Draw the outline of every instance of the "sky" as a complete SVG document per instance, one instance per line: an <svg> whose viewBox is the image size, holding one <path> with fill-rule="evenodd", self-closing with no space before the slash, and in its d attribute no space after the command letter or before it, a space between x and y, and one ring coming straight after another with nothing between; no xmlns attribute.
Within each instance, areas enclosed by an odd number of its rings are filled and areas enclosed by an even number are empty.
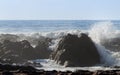
<svg viewBox="0 0 120 75"><path fill-rule="evenodd" d="M0 0L0 20L120 20L120 0Z"/></svg>

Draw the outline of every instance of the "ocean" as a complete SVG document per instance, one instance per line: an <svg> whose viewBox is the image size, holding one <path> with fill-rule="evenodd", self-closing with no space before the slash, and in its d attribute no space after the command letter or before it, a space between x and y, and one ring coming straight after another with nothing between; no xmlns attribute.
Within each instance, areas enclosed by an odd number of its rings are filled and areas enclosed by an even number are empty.
<svg viewBox="0 0 120 75"><path fill-rule="evenodd" d="M56 40L53 40L53 44L49 46L50 49L54 49L57 46L59 38L69 33L78 35L82 32L83 33L89 34L87 35L92 39L95 44L97 48L99 53L100 53L102 64L100 64L90 67L68 67L66 68L62 66L55 64L52 60L46 59L42 60L42 63L40 59L35 60L33 61L38 62L42 64L43 65L42 69L41 67L35 67L39 69L54 70L71 70L82 69L95 70L112 69L114 68L110 68L113 66L120 66L120 47L119 41L120 43L119 37L120 39L120 21L118 20L109 20L111 21L105 20L0 20L0 40L5 39L18 40L28 40L33 46L37 43L34 40L39 38L40 41L41 36L50 38L54 38ZM7 37L2 35L4 34L8 34L15 35L19 36L19 39L17 38L12 39L12 37L7 36ZM113 42L113 44L109 45L107 43L111 42L112 40ZM112 66L106 68L106 67L103 66ZM117 41L113 41L116 39L118 39Z"/></svg>
<svg viewBox="0 0 120 75"><path fill-rule="evenodd" d="M113 24L116 28L120 28L120 21L117 20L116 22L116 20L112 21L96 20L0 20L0 32L3 33L17 33L15 32L20 33L26 33L31 32L29 33L33 32L31 33L36 32L48 32L53 31L68 30L88 30L95 24L101 22L109 22L113 23ZM101 27L104 27L104 25L101 25Z"/></svg>

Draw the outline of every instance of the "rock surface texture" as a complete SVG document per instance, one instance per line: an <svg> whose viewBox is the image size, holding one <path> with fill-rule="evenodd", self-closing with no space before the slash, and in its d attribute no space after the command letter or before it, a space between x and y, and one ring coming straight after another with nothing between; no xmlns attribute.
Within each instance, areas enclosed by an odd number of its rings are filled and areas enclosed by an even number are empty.
<svg viewBox="0 0 120 75"><path fill-rule="evenodd" d="M92 66L96 64L100 63L100 56L95 45L92 41L88 36L89 35L87 35L83 33L82 32L80 37L79 37L76 35L69 34L61 39L58 44L58 46L57 46L55 51L51 54L50 58L56 61L58 64L63 65L67 67L72 67L87 66Z"/></svg>
<svg viewBox="0 0 120 75"><path fill-rule="evenodd" d="M7 40L4 40L3 43L0 43L0 62L3 63L12 63L10 64L15 63L19 63L26 62L28 60L42 59L46 59L49 58L50 52L52 52L48 50L48 43L40 42L38 44L35 48L31 46L31 44L26 40L19 41L17 42L18 41L15 42Z"/></svg>

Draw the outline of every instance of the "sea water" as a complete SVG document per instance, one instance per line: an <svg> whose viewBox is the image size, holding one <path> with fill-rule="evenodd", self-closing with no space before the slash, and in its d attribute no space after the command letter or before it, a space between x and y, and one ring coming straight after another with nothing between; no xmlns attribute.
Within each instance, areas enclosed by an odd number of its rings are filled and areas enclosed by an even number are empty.
<svg viewBox="0 0 120 75"><path fill-rule="evenodd" d="M16 35L20 37L12 40L28 40L34 47L34 44L36 44L34 40L36 39L38 40L36 41L41 40L45 37L52 38L54 38L54 40L52 40L52 44L48 47L52 50L57 46L61 36L64 36L69 33L78 35L79 37L81 32L88 34L88 36L92 39L96 46L101 57L102 64L100 64L90 67L69 67L65 68L64 66L61 66L57 64L55 64L53 60L45 59L47 60L40 60L42 59L35 60L33 61L41 63L43 65L42 69L41 67L37 67L38 69L55 70L72 70L72 71L77 69L98 70L114 69L110 67L108 68L102 67L105 66L120 66L120 53L118 49L117 52L113 50L112 51L108 49L105 48L104 45L101 44L102 41L114 38L120 38L120 21L118 20L113 20L109 21L105 20L1 20L0 23L0 40L5 38L10 39L14 37L9 36L12 35ZM10 34L10 35L4 36L2 36L6 34Z"/></svg>

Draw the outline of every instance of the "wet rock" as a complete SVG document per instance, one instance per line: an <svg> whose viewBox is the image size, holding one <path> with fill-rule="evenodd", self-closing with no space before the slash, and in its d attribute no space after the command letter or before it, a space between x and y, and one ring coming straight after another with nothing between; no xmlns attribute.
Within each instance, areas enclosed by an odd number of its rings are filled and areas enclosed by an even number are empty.
<svg viewBox="0 0 120 75"><path fill-rule="evenodd" d="M21 48L21 57L29 60L32 59L36 58L35 57L35 53L34 49L27 40L24 40L20 42L22 47Z"/></svg>
<svg viewBox="0 0 120 75"><path fill-rule="evenodd" d="M0 34L0 41L3 42L5 40L9 40L13 42L15 42L19 40L21 38L19 36L11 34Z"/></svg>
<svg viewBox="0 0 120 75"><path fill-rule="evenodd" d="M37 46L35 47L36 55L37 56L41 59L48 59L52 51L48 49L50 48L48 48L49 46L50 41L51 43L51 39L47 38L43 40L39 40Z"/></svg>
<svg viewBox="0 0 120 75"><path fill-rule="evenodd" d="M1 50L0 54L2 54L0 56L3 61L5 59L7 62L8 58L11 62L12 64L12 62L16 63L19 62L23 62L25 60L33 59L35 53L32 46L30 44L27 40L25 40L18 42L13 42L8 40L4 40L4 41L1 46Z"/></svg>
<svg viewBox="0 0 120 75"><path fill-rule="evenodd" d="M2 71L2 75L15 75L13 73L8 71L4 71L3 73Z"/></svg>
<svg viewBox="0 0 120 75"><path fill-rule="evenodd" d="M0 75L120 75L120 70L98 70L94 71L84 70L77 70L73 72L71 71L60 71L54 70L50 71L46 71L42 69L40 70L33 68L35 67L27 66L21 66L15 65L17 66L9 65L4 65L0 64Z"/></svg>
<svg viewBox="0 0 120 75"><path fill-rule="evenodd" d="M30 43L26 40L24 40L17 42L18 41L14 42L9 40L4 40L3 43L0 43L0 59L1 61L0 62L3 63L12 63L10 64L15 63L22 63L27 61L28 60L42 59L40 58L44 59L48 58L51 52L52 51L48 50L48 41L47 43L45 42L41 42L34 48L32 47Z"/></svg>
<svg viewBox="0 0 120 75"><path fill-rule="evenodd" d="M92 66L96 64L100 63L100 56L98 52L96 47L92 41L86 34L82 33L81 32L81 36L79 37L76 35L69 34L61 39L58 45L59 46L55 48L57 49L51 54L50 58L54 60L59 64L61 65L73 67L78 66L76 67L81 66Z"/></svg>
<svg viewBox="0 0 120 75"><path fill-rule="evenodd" d="M117 38L112 38L106 39L102 41L101 42L101 43L105 48L110 50L113 51L120 51L120 37L115 37Z"/></svg>
<svg viewBox="0 0 120 75"><path fill-rule="evenodd" d="M94 72L93 75L117 75L117 71L112 70L108 70L104 71L102 70L98 70Z"/></svg>
<svg viewBox="0 0 120 75"><path fill-rule="evenodd" d="M14 44L10 44L8 46L5 46L7 48L7 50L10 50L11 51L11 54L12 56L10 56L12 58L15 59L16 62L16 59L15 58L18 58L20 60L21 59L21 60L23 59L24 60L25 59L29 60L29 59L33 59L35 54L33 47L30 44L27 40L24 40L19 42L10 42ZM10 49L9 47L11 47ZM9 47L8 47L9 46Z"/></svg>
<svg viewBox="0 0 120 75"><path fill-rule="evenodd" d="M87 70L78 70L74 72L73 71L73 75L92 75L94 73Z"/></svg>

